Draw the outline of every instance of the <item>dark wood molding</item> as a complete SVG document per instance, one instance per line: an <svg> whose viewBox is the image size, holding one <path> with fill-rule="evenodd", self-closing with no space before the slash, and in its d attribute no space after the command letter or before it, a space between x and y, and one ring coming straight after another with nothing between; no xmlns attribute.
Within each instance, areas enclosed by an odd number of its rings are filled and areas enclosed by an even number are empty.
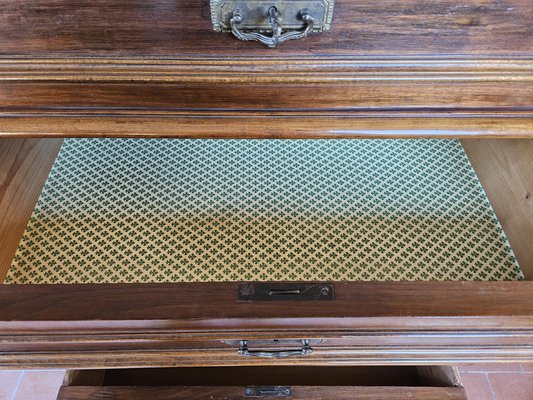
<svg viewBox="0 0 533 400"><path fill-rule="evenodd" d="M126 137L149 136L153 137L290 138L425 137L533 137L533 59L474 58L470 57L311 57L301 60L290 57L241 57L234 59L194 56L177 58L8 58L0 59L0 137Z"/></svg>
<svg viewBox="0 0 533 400"><path fill-rule="evenodd" d="M103 82L126 83L137 82L203 84L317 84L321 83L343 85L357 81L369 82L376 81L421 81L448 82L453 81L480 82L533 82L533 55L518 57L457 55L409 56L350 56L312 55L305 57L270 55L257 56L241 55L235 57L190 55L158 57L154 56L133 57L91 56L65 57L60 54L49 55L41 57L21 56L0 56L0 82L19 81L74 82Z"/></svg>
<svg viewBox="0 0 533 400"><path fill-rule="evenodd" d="M238 302L236 283L117 285L70 285L6 286L0 288L0 365L7 368L59 368L83 366L87 368L150 366L178 366L298 364L302 365L369 364L445 364L496 361L533 361L533 310L530 306L533 294L531 282L356 282L335 284L335 300L331 302ZM310 356L273 360L243 357L238 354L239 340L249 340L252 347L267 346L274 338L286 342L286 346L297 347L300 339L310 339L315 350Z"/></svg>
<svg viewBox="0 0 533 400"><path fill-rule="evenodd" d="M135 114L131 115L117 113L100 115L89 112L52 113L48 112L44 115L31 112L15 114L0 114L0 137L10 138L17 137L122 137L169 138L234 138L291 139L420 138L533 138L533 117L527 113L506 113L493 115L480 113L473 116L463 113L456 114L446 111L439 113L396 113L388 112L368 114L364 113L333 113L322 115L317 111L310 111L306 113L278 113L271 112L253 113L239 112L225 114L193 112L144 115Z"/></svg>

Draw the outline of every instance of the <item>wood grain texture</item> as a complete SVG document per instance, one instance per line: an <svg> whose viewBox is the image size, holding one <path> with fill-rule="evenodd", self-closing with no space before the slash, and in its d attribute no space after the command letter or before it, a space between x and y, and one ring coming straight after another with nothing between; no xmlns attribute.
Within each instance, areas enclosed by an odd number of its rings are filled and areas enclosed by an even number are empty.
<svg viewBox="0 0 533 400"><path fill-rule="evenodd" d="M528 279L533 279L533 249L531 241L533 233L533 140L463 140L462 144L485 190L495 212L508 238L522 270Z"/></svg>
<svg viewBox="0 0 533 400"><path fill-rule="evenodd" d="M530 306L533 294L532 283L526 282L358 282L335 284L336 299L328 304L303 302L238 302L236 283L211 284L69 285L5 286L0 288L0 366L7 368L93 368L159 366L286 365L426 365L466 363L489 361L533 361L533 310ZM303 339L309 339L314 350L309 356L281 359L263 359L238 355L239 341L245 339L253 349L299 348Z"/></svg>
<svg viewBox="0 0 533 400"><path fill-rule="evenodd" d="M208 2L204 0L179 1L167 0L121 2L117 0L45 0L36 5L29 0L6 0L0 6L0 136L122 136L157 135L171 137L377 137L480 136L533 137L533 45L531 41L533 6L529 0L469 0L458 5L454 0L435 1L425 0L337 1L332 32L313 35L304 41L289 41L277 49L268 49L256 43L239 42L231 34L212 32ZM468 117L462 126L449 120L462 119Z"/></svg>
<svg viewBox="0 0 533 400"><path fill-rule="evenodd" d="M100 137L105 136L306 138L367 137L533 137L533 3L528 0L435 1L429 0L338 0L332 32L285 44L275 51L212 31L207 0L122 1L116 0L5 0L0 3L0 137ZM0 287L0 366L10 368L173 366L293 364L424 364L493 361L533 361L533 288L529 282L449 283L414 282L336 284L337 299L333 305L238 303L235 284L209 284ZM22 157L10 162L12 153L2 150L1 166L37 183L22 185L8 175L0 211L9 211L22 199L35 199L48 170L27 156L38 142L30 142ZM250 340L254 348L271 347L270 340L279 339L292 346L302 339L310 339L315 350L309 357L272 361L243 358L236 351L240 339ZM12 226L4 217L0 226L3 240L14 243L28 216L18 216ZM35 149L37 158L53 159L51 146L46 154ZM29 217L33 204L22 207ZM37 171L28 175L31 164Z"/></svg>
<svg viewBox="0 0 533 400"><path fill-rule="evenodd" d="M271 138L302 139L389 138L533 138L533 119L529 113L512 113L501 115L481 111L472 113L454 113L447 111L437 112L430 110L415 112L322 112L318 110L311 112L267 112L249 113L238 111L225 113L209 112L156 113L151 115L142 115L131 113L98 114L93 111L47 114L22 113L18 114L0 115L0 137L122 137L183 138L245 138L252 139Z"/></svg>
<svg viewBox="0 0 533 400"><path fill-rule="evenodd" d="M482 54L487 55L531 54L533 44L531 40L533 21L533 4L528 0L466 0L459 4L453 0L434 1L430 0L336 0L332 29L330 33L314 34L305 40L290 41L273 50L252 42L240 42L230 34L212 31L209 2L202 0L155 0L151 1L133 0L126 2L118 0L44 0L37 3L31 0L4 0L0 5L0 38L2 55L45 55L56 54L144 56L149 55L171 56L176 55L217 55L236 57L247 55L292 55L305 56L331 54L335 55L400 54Z"/></svg>
<svg viewBox="0 0 533 400"><path fill-rule="evenodd" d="M116 55L87 57L78 56L62 57L43 56L39 57L17 56L0 58L0 81L5 82L13 81L20 82L34 81L91 83L96 82L116 83L143 82L185 84L312 84L336 82L340 85L358 81L372 82L402 80L407 82L416 81L451 82L510 82L515 81L532 82L533 54L529 57L517 56L501 57L435 54L428 56L389 55L385 56L321 56L298 57L294 56L274 57L267 52L259 56L228 57L223 55L217 57L211 56L121 57Z"/></svg>
<svg viewBox="0 0 533 400"><path fill-rule="evenodd" d="M62 140L58 139L1 139L0 144L0 282L4 279L20 241L22 235L40 194L45 181L61 145Z"/></svg>
<svg viewBox="0 0 533 400"><path fill-rule="evenodd" d="M216 318L276 319L297 315L302 318L417 317L486 317L533 316L533 310L528 302L518 300L532 295L533 282L484 282L419 281L415 282L334 282L335 300L325 302L306 302L290 301L284 302L238 301L238 283L180 283L158 284L107 284L85 285L81 284L51 285L0 285L0 317L6 329L10 326L7 321L33 322L46 321L114 321L129 318L133 320L164 320L170 318L201 326L201 321ZM55 307L74 299L85 299L86 308ZM42 301L35 303L35 297ZM443 296L447 302L441 302Z"/></svg>
<svg viewBox="0 0 533 400"><path fill-rule="evenodd" d="M106 370L67 370L63 382L63 386L103 386L106 373Z"/></svg>
<svg viewBox="0 0 533 400"><path fill-rule="evenodd" d="M0 66L0 137L45 136L59 137L82 136L237 137L283 137L298 138L337 137L495 137L533 137L533 61L524 59L467 59L434 56L423 58L311 58L300 61L293 58L273 59L266 57L240 58L232 61L225 58L157 59L128 60L115 58L97 59L29 59L3 60Z"/></svg>
<svg viewBox="0 0 533 400"><path fill-rule="evenodd" d="M243 400L252 398L244 395L244 388L240 387L114 387L72 387L62 386L57 400L136 400L154 399L167 400L191 399L208 400ZM289 398L301 400L335 399L382 400L466 400L464 389L460 388L397 387L292 387L293 395Z"/></svg>
<svg viewBox="0 0 533 400"><path fill-rule="evenodd" d="M525 82L518 80L514 82L435 82L426 80L409 82L392 79L388 81L358 81L347 83L307 84L215 84L195 85L191 84L141 83L118 84L105 82L96 84L74 83L2 82L0 92L1 110L5 113L32 108L36 110L49 107L54 111L62 110L97 110L101 112L114 110L135 111L139 114L148 111L162 111L187 112L216 110L229 112L290 111L294 109L309 115L317 111L342 112L402 110L416 111L422 109L473 112L485 109L505 115L509 113L531 113L533 108L533 81Z"/></svg>

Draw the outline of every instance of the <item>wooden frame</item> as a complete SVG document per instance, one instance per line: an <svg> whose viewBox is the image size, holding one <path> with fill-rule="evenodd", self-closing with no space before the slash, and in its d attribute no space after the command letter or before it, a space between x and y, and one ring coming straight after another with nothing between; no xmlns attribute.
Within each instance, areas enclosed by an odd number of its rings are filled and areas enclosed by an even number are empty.
<svg viewBox="0 0 533 400"><path fill-rule="evenodd" d="M369 0L336 0L331 32L313 35L304 41L292 40L271 51L256 43L238 41L227 33L213 32L208 0L128 2L105 0L90 8L82 1L55 2L37 7L31 0L4 0L0 5L0 123L0 137L139 137L329 138L384 137L533 137L533 50L530 27L533 23L533 6L529 0L512 0L507 4L491 0L482 3L470 0L458 8L455 0L387 0L382 3Z"/></svg>
<svg viewBox="0 0 533 400"><path fill-rule="evenodd" d="M172 387L108 387L104 388L86 387L76 387L72 388L62 388L58 400L84 400L94 396L123 399L138 400L149 398L156 398L162 400L171 400L190 399L207 400L224 398L245 399L242 395L243 389L239 387L214 388L210 387L190 387L179 389ZM378 399L383 400L402 400L406 398L417 400L466 400L464 390L457 388L415 388L381 387L344 387L340 388L316 387L293 387L295 399L320 399L329 398L343 400L349 400L355 397L364 400Z"/></svg>

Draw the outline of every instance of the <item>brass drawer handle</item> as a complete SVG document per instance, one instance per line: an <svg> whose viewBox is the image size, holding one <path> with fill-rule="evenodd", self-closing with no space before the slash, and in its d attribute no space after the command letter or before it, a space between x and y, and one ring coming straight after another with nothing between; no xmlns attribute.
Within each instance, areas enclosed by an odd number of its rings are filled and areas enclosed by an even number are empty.
<svg viewBox="0 0 533 400"><path fill-rule="evenodd" d="M310 340L302 340L302 345L301 349L293 350L270 351L256 350L248 350L248 341L242 339L238 352L239 354L246 357L274 358L285 358L295 356L306 356L312 353L314 351L310 346Z"/></svg>
<svg viewBox="0 0 533 400"><path fill-rule="evenodd" d="M282 33L281 14L274 5L268 9L269 22L272 28L272 37L266 36L258 32L244 32L239 30L238 25L243 22L243 16L240 10L235 10L230 21L231 29L234 36L243 41L257 41L267 46L272 48L276 47L283 42L288 40L305 38L313 29L315 20L307 9L301 10L299 16L305 25L304 29L300 31L290 31Z"/></svg>

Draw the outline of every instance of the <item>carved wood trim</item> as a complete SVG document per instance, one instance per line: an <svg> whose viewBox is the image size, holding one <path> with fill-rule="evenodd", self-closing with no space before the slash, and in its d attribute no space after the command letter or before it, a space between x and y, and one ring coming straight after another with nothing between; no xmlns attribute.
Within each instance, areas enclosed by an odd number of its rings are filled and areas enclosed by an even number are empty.
<svg viewBox="0 0 533 400"><path fill-rule="evenodd" d="M353 114L328 115L320 116L311 112L298 115L267 113L263 115L243 113L236 115L222 115L192 112L188 115L165 114L157 115L96 115L89 113L73 113L37 115L32 113L0 115L0 137L133 137L214 138L285 138L290 139L354 138L533 138L533 116L508 114L480 116L456 115L450 112L434 113L423 115L404 113L376 113L372 116Z"/></svg>
<svg viewBox="0 0 533 400"><path fill-rule="evenodd" d="M342 56L287 57L271 56L255 57L245 56L229 58L192 56L180 58L169 57L83 57L67 58L59 56L55 57L26 57L22 56L0 57L0 82L12 81L89 82L154 82L227 84L232 83L266 83L271 84L322 83L343 85L355 81L445 81L533 82L533 57L501 57L435 56L429 57L397 56L366 57Z"/></svg>
<svg viewBox="0 0 533 400"><path fill-rule="evenodd" d="M405 57L329 57L300 59L293 57L239 57L228 59L212 57L164 58L34 58L16 57L0 59L0 137L91 137L114 136L262 138L409 137L533 137L533 58Z"/></svg>

